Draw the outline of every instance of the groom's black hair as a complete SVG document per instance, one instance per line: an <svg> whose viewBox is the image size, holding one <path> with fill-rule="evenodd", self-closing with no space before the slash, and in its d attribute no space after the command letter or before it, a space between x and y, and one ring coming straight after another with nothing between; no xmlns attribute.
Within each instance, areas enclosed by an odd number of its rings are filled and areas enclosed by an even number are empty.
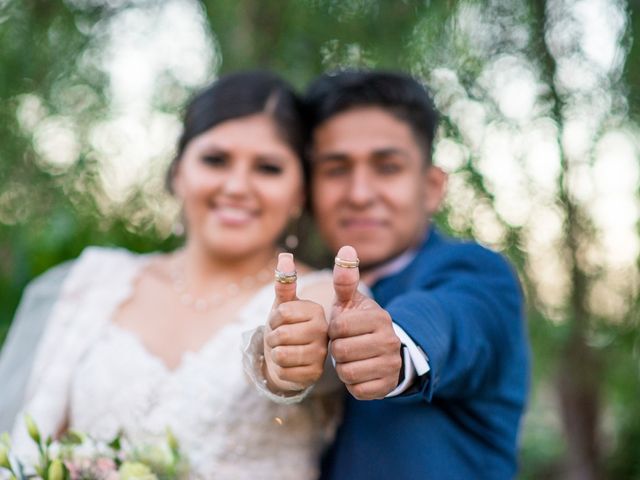
<svg viewBox="0 0 640 480"><path fill-rule="evenodd" d="M351 109L362 107L380 107L409 125L417 142L425 154L425 161L427 165L431 164L431 149L437 128L439 116L429 92L425 86L413 77L399 72L368 70L345 70L321 75L309 86L304 99L311 131L332 117Z"/></svg>
<svg viewBox="0 0 640 480"><path fill-rule="evenodd" d="M187 146L193 138L226 121L264 112L272 117L276 124L280 136L297 155L301 162L306 183L308 176L307 162L303 160L308 137L308 131L304 117L304 109L302 101L290 84L272 72L255 70L224 75L205 88L192 99L186 109L183 124L183 132L178 141L177 152L171 164L167 177L167 186L170 191L174 173Z"/></svg>

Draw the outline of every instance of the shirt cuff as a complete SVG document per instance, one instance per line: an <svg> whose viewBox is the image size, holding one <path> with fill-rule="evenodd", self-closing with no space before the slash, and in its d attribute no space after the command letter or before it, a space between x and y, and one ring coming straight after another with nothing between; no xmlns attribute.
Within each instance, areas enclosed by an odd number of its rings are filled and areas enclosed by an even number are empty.
<svg viewBox="0 0 640 480"><path fill-rule="evenodd" d="M422 351L402 328L396 324L392 323L395 332L402 344L401 353L403 357L404 373L402 382L384 398L394 397L401 394L411 387L416 377L424 375L429 372L430 368L426 354Z"/></svg>

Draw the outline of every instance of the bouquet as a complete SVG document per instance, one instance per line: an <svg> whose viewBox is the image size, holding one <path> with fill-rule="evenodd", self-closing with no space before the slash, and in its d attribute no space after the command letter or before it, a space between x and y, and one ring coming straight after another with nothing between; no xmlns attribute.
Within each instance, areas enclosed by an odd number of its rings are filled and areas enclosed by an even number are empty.
<svg viewBox="0 0 640 480"><path fill-rule="evenodd" d="M54 442L51 438L43 439L32 417L26 416L25 421L30 438L35 442L38 450L38 458L36 464L26 464L11 456L11 442L8 434L0 435L0 479L21 480L35 479L42 480L182 480L188 478L188 466L180 451L178 443L171 431L167 431L166 438L157 444L132 445L120 434L109 443L99 442L79 432L70 431Z"/></svg>

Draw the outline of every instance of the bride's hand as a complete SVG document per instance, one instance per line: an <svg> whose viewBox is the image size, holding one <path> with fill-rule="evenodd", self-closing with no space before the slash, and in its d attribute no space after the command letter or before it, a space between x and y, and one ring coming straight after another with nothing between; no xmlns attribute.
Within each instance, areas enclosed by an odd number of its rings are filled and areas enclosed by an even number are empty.
<svg viewBox="0 0 640 480"><path fill-rule="evenodd" d="M322 375L327 352L328 338L328 326L322 306L314 302L298 299L296 293L296 282L286 283L276 280L275 285L275 301L270 313L264 336L264 373L271 391L289 392L302 390L314 384ZM278 259L277 270L285 274L295 272L295 263L291 254L281 253Z"/></svg>

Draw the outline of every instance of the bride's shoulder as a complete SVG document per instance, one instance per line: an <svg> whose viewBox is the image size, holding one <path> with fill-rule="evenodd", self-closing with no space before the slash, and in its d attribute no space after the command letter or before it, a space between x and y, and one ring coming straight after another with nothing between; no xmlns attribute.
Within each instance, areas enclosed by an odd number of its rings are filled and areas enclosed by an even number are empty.
<svg viewBox="0 0 640 480"><path fill-rule="evenodd" d="M138 268L141 262L146 256L121 248L90 246L85 248L79 256L72 262L67 281L68 288L78 287L83 288L90 284L108 282L112 282L125 276L129 275Z"/></svg>
<svg viewBox="0 0 640 480"><path fill-rule="evenodd" d="M77 260L80 263L89 263L101 265L114 262L121 263L132 263L145 256L124 248L114 247L92 246L87 246L81 253Z"/></svg>
<svg viewBox="0 0 640 480"><path fill-rule="evenodd" d="M57 291L63 283L66 277L68 276L74 265L75 260L68 260L53 267L47 270L43 273L32 279L27 285L24 292L24 296L43 296Z"/></svg>

